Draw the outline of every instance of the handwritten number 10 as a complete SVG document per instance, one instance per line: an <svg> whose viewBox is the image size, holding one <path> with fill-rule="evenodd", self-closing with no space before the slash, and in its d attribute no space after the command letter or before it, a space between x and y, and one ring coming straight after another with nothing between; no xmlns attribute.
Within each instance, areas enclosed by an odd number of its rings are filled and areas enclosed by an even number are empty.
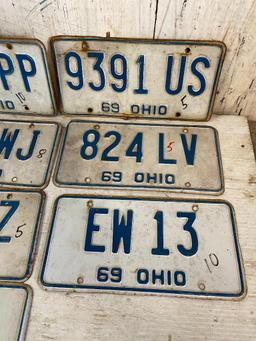
<svg viewBox="0 0 256 341"><path fill-rule="evenodd" d="M109 63L110 75L111 75L110 84L113 90L119 93L123 92L127 89L128 79L128 63L126 57L121 54L114 54L110 59ZM68 80L67 84L71 89L75 90L79 90L83 87L84 83L83 72L83 66L81 58L77 53L72 51L67 53L64 58L65 68L68 75L74 79ZM88 84L91 89L95 91L99 91L103 90L106 84L106 79L105 72L103 66L104 59L105 55L101 52L88 52L87 55L88 59L93 59L93 70L95 74L94 78L88 80ZM138 64L138 88L133 90L135 94L147 94L148 90L144 88L144 71L145 59L144 55L140 55L136 60L136 64Z"/></svg>

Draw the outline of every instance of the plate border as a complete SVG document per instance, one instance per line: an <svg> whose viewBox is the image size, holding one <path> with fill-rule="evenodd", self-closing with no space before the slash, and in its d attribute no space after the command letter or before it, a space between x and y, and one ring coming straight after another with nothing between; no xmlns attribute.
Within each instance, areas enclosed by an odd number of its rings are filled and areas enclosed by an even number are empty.
<svg viewBox="0 0 256 341"><path fill-rule="evenodd" d="M25 291L26 292L26 296L24 305L21 319L19 328L17 341L22 341L21 336L26 336L27 330L30 314L31 307L33 296L33 291L31 287L25 284L20 284L16 285L15 283L0 283L0 289L2 288L15 289L21 289ZM27 317L26 315L27 312Z"/></svg>
<svg viewBox="0 0 256 341"><path fill-rule="evenodd" d="M23 276L19 277L9 277L1 276L0 274L0 281L3 281L3 283L7 282L12 281L24 282L29 279L32 273L35 259L33 259L33 256L35 252L38 240L37 241L40 228L42 217L45 200L46 197L44 192L27 191L15 190L10 190L1 189L0 194L3 193L9 193L16 192L14 193L39 194L40 196L40 200L39 207L36 218L36 221L34 225L34 232L32 236L32 241L30 246L30 250L27 263L25 272ZM1 287L1 282L0 285Z"/></svg>
<svg viewBox="0 0 256 341"><path fill-rule="evenodd" d="M116 197L95 195L84 195L64 194L57 197L54 204L51 223L43 255L40 273L39 274L39 281L42 285L44 289L51 288L66 290L67 289L77 289L78 291L81 289L92 289L98 292L106 292L110 291L115 292L130 292L134 293L138 292L147 293L152 293L165 295L166 294L174 294L180 296L185 296L206 297L210 298L214 297L225 298L241 298L245 297L247 290L242 259L241 251L238 240L237 227L234 208L231 203L225 200L213 199L196 199L158 198L126 197ZM59 201L64 198L75 199L98 199L123 201L127 200L134 201L145 201L176 202L199 203L222 204L228 206L232 225L232 229L236 253L236 257L239 273L241 290L238 294L222 293L196 292L182 290L169 290L134 288L128 287L130 288L108 286L82 285L73 284L47 283L44 279L44 277L49 250L51 243L51 239L54 228L54 224Z"/></svg>
<svg viewBox="0 0 256 341"><path fill-rule="evenodd" d="M41 117L47 116L45 117L51 117L56 115L56 103L54 93L54 88L52 82L51 75L47 58L47 54L45 46L41 40L34 38L6 36L4 36L0 38L0 43L3 44L7 43L18 44L22 44L24 43L38 46L40 49L47 82L49 94L51 100L52 106L52 112L49 114L45 114L43 115L39 113L35 113L37 115ZM18 115L35 115L34 111L29 112L25 112L19 111L15 112L7 111L2 111L1 113L5 114Z"/></svg>
<svg viewBox="0 0 256 341"><path fill-rule="evenodd" d="M138 186L132 185L104 184L98 184L92 183L88 184L84 183L62 182L58 180L58 176L62 160L67 139L68 132L70 127L73 123L79 123L105 125L111 125L115 124L118 125L127 126L127 124L123 122L119 122L109 121L105 122L99 121L75 120L71 120L67 125L65 129L64 137L60 151L57 159L57 163L53 177L54 184L59 187L70 187L77 188L90 187L105 188L143 190L147 189L152 190L161 190L177 192L189 193L193 192L201 194L207 193L214 195L219 195L223 193L225 188L221 154L219 141L219 137L217 129L211 126L207 125L201 126L203 125L174 124L146 123L129 123L129 127L135 125L135 126L162 127L166 127L170 128L173 127L194 128L198 128L202 129L207 128L213 131L219 171L218 173L220 180L220 188L214 189L200 189L191 187L187 188L187 187L164 186L142 185Z"/></svg>
<svg viewBox="0 0 256 341"><path fill-rule="evenodd" d="M62 129L61 124L57 122L51 121L22 120L0 119L0 125L2 121L3 122L6 122L14 124L20 123L31 124L41 124L46 126L50 124L55 125L57 129L56 130L52 145L52 149L50 155L47 167L45 176L43 180L43 183L39 185L27 184L19 183L1 182L1 176L0 179L0 185L3 189L7 189L11 190L17 187L21 189L23 188L26 189L37 190L44 189L48 184L50 176L50 174L53 168L53 166L55 162L54 157L57 153L58 145L60 140L59 135L61 135L61 131Z"/></svg>
<svg viewBox="0 0 256 341"><path fill-rule="evenodd" d="M208 121L212 114L213 106L215 101L218 84L221 72L227 49L227 48L224 42L216 40L198 40L166 39L133 38L104 37L94 36L59 35L51 37L50 41L50 45L51 53L53 57L54 69L57 81L57 86L59 98L60 110L61 114L66 115L90 116L107 117L114 117L139 118L153 120L177 120L177 117L161 118L155 118L149 117L137 116L130 114L119 115L109 114L82 113L82 114L66 112L63 107L63 96L60 84L59 70L57 66L57 58L54 45L56 41L107 41L111 42L141 44L186 45L196 45L215 46L220 48L221 52L215 76L214 77L208 108L205 117L201 119L185 118L178 118L179 120L184 121L194 120L195 121Z"/></svg>

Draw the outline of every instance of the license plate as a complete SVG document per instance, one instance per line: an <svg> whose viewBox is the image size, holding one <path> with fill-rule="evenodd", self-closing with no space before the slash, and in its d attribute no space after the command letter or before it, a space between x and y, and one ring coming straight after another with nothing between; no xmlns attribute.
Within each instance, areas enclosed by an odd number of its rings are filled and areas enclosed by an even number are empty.
<svg viewBox="0 0 256 341"><path fill-rule="evenodd" d="M29 316L32 299L32 290L29 286L0 285L0 317L1 315L0 324L0 329L1 333L0 338L4 341L25 341L26 332Z"/></svg>
<svg viewBox="0 0 256 341"><path fill-rule="evenodd" d="M51 162L53 158L53 153L58 134L59 128L57 124L53 123L10 121L0 120L0 184L10 187L12 186L27 187L42 187L48 180L51 167L52 167Z"/></svg>
<svg viewBox="0 0 256 341"><path fill-rule="evenodd" d="M0 39L0 112L5 112L13 114L19 113L28 114L53 115L55 111L55 105L52 87L49 74L45 49L43 45L40 41L32 39L23 39L11 38L9 39Z"/></svg>
<svg viewBox="0 0 256 341"><path fill-rule="evenodd" d="M157 119L161 118L170 119L178 118L184 120L205 120L210 118L218 80L225 53L225 45L220 42L194 41L172 41L124 39L113 39L82 37L55 37L52 41L53 48L55 55L58 78L62 101L62 112L70 114L87 114L142 117Z"/></svg>
<svg viewBox="0 0 256 341"><path fill-rule="evenodd" d="M62 186L89 186L148 189L156 189L195 192L209 192L213 194L220 194L224 189L217 131L213 127L146 124L129 124L113 122L98 122L72 121L67 129L56 176L56 184Z"/></svg>
<svg viewBox="0 0 256 341"><path fill-rule="evenodd" d="M55 209L41 274L41 282L45 287L101 290L133 291L166 294L215 296L224 297L238 297L244 294L245 289L236 231L235 220L232 207L228 202L220 201L161 199L163 200L126 198L94 197L64 195L58 198Z"/></svg>
<svg viewBox="0 0 256 341"><path fill-rule="evenodd" d="M39 227L39 223L42 207L42 194L34 192L4 191L0 191L0 280L11 281L9 280L21 281L25 281L31 274L34 261L34 250Z"/></svg>

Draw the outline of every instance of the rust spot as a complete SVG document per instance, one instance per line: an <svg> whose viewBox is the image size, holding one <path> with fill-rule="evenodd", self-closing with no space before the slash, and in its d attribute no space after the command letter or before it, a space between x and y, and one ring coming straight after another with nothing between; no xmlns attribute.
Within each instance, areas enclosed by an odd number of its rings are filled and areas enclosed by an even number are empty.
<svg viewBox="0 0 256 341"><path fill-rule="evenodd" d="M186 49L185 47L185 54L187 55L191 54L191 50L188 46Z"/></svg>
<svg viewBox="0 0 256 341"><path fill-rule="evenodd" d="M82 44L82 50L83 52L87 52L89 50L89 46L87 42L83 41Z"/></svg>
<svg viewBox="0 0 256 341"><path fill-rule="evenodd" d="M6 47L9 49L13 49L13 48L12 44L8 43L7 42Z"/></svg>

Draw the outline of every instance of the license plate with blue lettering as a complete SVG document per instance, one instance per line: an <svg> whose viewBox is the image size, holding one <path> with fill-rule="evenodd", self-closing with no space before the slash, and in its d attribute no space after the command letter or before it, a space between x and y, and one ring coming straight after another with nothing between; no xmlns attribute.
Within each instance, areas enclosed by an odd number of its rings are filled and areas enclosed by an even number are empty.
<svg viewBox="0 0 256 341"><path fill-rule="evenodd" d="M35 39L25 39L13 38L3 39L0 39L0 113L3 112L13 114L19 113L28 114L49 115L53 115L55 111L55 103L53 93L47 62L45 49L42 43Z"/></svg>
<svg viewBox="0 0 256 341"><path fill-rule="evenodd" d="M42 194L37 192L17 191L0 191L0 281L25 281L31 276L34 260L34 253L39 227L41 214L42 214L43 199Z"/></svg>
<svg viewBox="0 0 256 341"><path fill-rule="evenodd" d="M32 301L32 290L29 286L21 285L16 285L10 284L6 285L0 284L0 317L1 315L0 324L0 339L4 341L25 341L26 337L26 332L29 319L30 310Z"/></svg>
<svg viewBox="0 0 256 341"><path fill-rule="evenodd" d="M233 208L228 202L222 201L164 199L157 200L153 199L94 197L63 195L57 200L41 273L41 281L44 286L51 288L83 290L133 291L137 292L220 297L241 297L245 292L245 287L234 216Z"/></svg>
<svg viewBox="0 0 256 341"><path fill-rule="evenodd" d="M224 188L217 131L211 127L198 126L146 124L86 121L72 121L68 126L57 169L55 181L58 186L89 186L142 189L154 189L190 192L202 192L214 194L220 194Z"/></svg>
<svg viewBox="0 0 256 341"><path fill-rule="evenodd" d="M0 120L0 185L7 187L43 187L48 181L52 164L55 147L58 138L59 126L55 123L20 121L14 121Z"/></svg>
<svg viewBox="0 0 256 341"><path fill-rule="evenodd" d="M128 39L112 39L89 37L56 37L51 40L55 54L57 71L62 104L62 111L67 114L127 116L158 119L160 118L171 119L177 118L183 120L205 120L210 118L220 72L225 53L225 45L220 42L194 41L171 41Z"/></svg>

